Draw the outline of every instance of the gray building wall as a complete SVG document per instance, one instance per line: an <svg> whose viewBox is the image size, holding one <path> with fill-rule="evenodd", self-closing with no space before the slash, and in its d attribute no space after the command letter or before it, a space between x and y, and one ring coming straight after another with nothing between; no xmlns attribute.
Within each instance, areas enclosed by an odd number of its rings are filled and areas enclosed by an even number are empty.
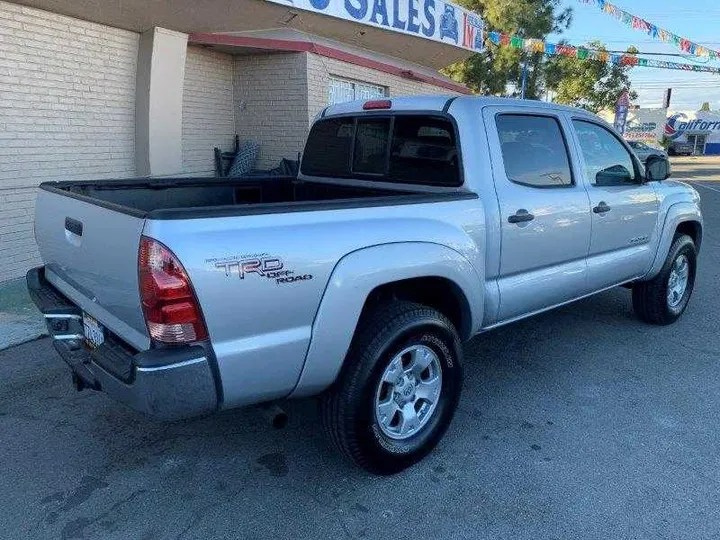
<svg viewBox="0 0 720 540"><path fill-rule="evenodd" d="M234 63L235 126L241 140L252 139L262 144L256 168L267 169L275 167L281 158L285 157L294 159L301 150L308 127L306 53L277 53L246 56L236 56Z"/></svg>
<svg viewBox="0 0 720 540"><path fill-rule="evenodd" d="M0 282L23 275L30 266L40 263L32 232L36 185L45 180L127 177L135 174L134 147L135 119L135 79L139 36L135 33L0 1Z"/></svg>
<svg viewBox="0 0 720 540"><path fill-rule="evenodd" d="M235 128L233 90L233 59L231 55L195 46L189 46L187 50L183 96L182 119L182 159L183 173L202 176L214 174L213 148L217 146L224 150L232 149Z"/></svg>

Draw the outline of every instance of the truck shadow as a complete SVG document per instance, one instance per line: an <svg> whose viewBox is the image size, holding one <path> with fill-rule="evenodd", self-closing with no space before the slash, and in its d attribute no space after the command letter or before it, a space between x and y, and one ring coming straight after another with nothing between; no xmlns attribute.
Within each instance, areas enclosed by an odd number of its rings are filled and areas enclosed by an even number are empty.
<svg viewBox="0 0 720 540"><path fill-rule="evenodd" d="M282 403L291 420L285 429L273 429L257 407L223 412L207 417L169 423L155 423L112 402L104 396L92 396L94 412L87 410L86 435L105 447L108 468L119 472L128 468L158 467L171 471L176 468L206 466L230 462L235 464L231 473L221 466L209 477L228 483L232 477L246 481L251 477L284 477L288 475L302 475L307 482L319 474L335 476L339 479L364 478L365 474L344 461L323 439L314 398ZM465 346L465 388L458 415L468 417L483 409L481 396L488 396L487 387L504 388L505 397L512 395L512 385L531 377L538 386L549 385L559 370L576 368L578 362L590 362L598 350L615 341L618 335L644 331L645 326L635 322L630 309L628 291L620 289L476 337ZM502 407L502 396L494 407Z"/></svg>
<svg viewBox="0 0 720 540"><path fill-rule="evenodd" d="M163 507L162 529L170 532L178 521L200 535L202 512L209 512L223 522L256 520L271 508L282 528L281 511L296 512L300 506L316 516L335 515L338 527L357 536L382 537L382 524L398 515L387 510L388 496L399 513L416 511L418 503L405 495L413 492L425 506L440 503L449 516L469 498L502 515L514 515L517 506L503 507L504 486L517 497L529 497L539 481L553 488L558 502L574 481L559 474L570 463L576 468L596 457L596 446L615 448L618 425L603 419L617 417L634 424L630 441L638 431L652 441L638 421L659 407L647 407L645 394L654 386L645 382L663 361L669 366L687 350L672 344L673 336L702 325L702 310L689 310L688 317L673 327L653 328L633 319L628 290L617 289L477 337L465 345L465 385L458 412L444 440L424 461L402 474L388 478L371 477L343 460L323 439L314 399L284 403L291 420L284 430L273 429L255 408L223 412L212 416L173 423L155 423L97 393L75 393L48 339L21 346L13 356L0 354L0 374L7 380L0 389L0 419L12 428L12 436L0 441L0 450L9 463L33 463L16 490L35 502L44 527L60 532L68 527L101 536L104 501L114 501L113 528L144 520L158 521L153 508ZM628 458L610 453L611 464ZM663 422L674 421L669 413Z"/></svg>

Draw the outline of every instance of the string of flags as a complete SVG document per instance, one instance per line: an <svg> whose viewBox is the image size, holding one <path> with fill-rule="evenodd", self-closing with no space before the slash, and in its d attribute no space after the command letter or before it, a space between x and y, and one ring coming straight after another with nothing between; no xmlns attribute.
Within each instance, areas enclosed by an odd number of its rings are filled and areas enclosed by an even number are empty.
<svg viewBox="0 0 720 540"><path fill-rule="evenodd" d="M671 43L677 47L682 51L689 54L716 60L720 59L720 52L706 47L689 40L657 26L639 17L625 11L613 4L604 0L577 0L583 4L593 5L597 7L603 12L615 18L630 28L647 33L651 37L667 43Z"/></svg>
<svg viewBox="0 0 720 540"><path fill-rule="evenodd" d="M565 44L552 44L539 39L526 38L490 31L487 36L489 41L496 45L510 46L514 48L554 56L558 55L585 60L594 60L624 66L633 66L648 67L700 72L720 73L720 68L711 66L672 62L652 59L640 58L632 54L622 54L610 53L606 51L573 46Z"/></svg>

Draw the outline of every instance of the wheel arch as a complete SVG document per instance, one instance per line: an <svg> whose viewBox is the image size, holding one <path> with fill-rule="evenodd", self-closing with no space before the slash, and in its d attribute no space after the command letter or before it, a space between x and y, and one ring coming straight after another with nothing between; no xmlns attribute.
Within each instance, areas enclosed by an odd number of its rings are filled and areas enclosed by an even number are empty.
<svg viewBox="0 0 720 540"><path fill-rule="evenodd" d="M472 317L470 305L466 295L458 284L447 277L431 276L422 276L389 282L378 286L369 293L367 297L361 313L360 320L376 307L384 303L396 300L401 300L418 303L435 309L448 318L454 325L463 341L472 336Z"/></svg>
<svg viewBox="0 0 720 540"><path fill-rule="evenodd" d="M460 253L446 246L421 242L409 242L374 246L350 253L338 262L330 278L313 322L311 339L298 383L290 397L300 397L318 393L333 383L342 366L348 349L363 315L379 302L395 298L424 304L437 309L457 325L461 339L467 339L479 330L483 316L483 269L477 269Z"/></svg>
<svg viewBox="0 0 720 540"><path fill-rule="evenodd" d="M649 271L642 279L642 281L651 279L657 275L662 268L673 241L677 233L687 234L692 237L698 250L702 241L703 223L702 215L696 203L687 201L673 203L668 209L666 213L656 254L652 265Z"/></svg>
<svg viewBox="0 0 720 540"><path fill-rule="evenodd" d="M697 220L686 220L678 223L675 229L675 235L680 234L686 234L692 238L698 252L699 252L702 241L703 226L701 222Z"/></svg>

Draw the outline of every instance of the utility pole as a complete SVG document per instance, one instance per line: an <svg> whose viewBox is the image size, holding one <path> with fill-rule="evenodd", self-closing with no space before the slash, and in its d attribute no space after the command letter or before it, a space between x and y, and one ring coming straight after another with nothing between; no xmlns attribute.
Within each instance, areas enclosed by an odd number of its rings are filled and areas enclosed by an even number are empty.
<svg viewBox="0 0 720 540"><path fill-rule="evenodd" d="M523 69L522 73L521 92L521 99L525 99L527 82L528 63L527 54L523 52Z"/></svg>

